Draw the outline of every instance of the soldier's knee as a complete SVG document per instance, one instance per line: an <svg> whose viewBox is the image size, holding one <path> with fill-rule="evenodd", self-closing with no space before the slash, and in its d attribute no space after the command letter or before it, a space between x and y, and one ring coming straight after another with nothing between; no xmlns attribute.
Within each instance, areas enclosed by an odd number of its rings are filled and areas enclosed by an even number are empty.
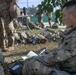
<svg viewBox="0 0 76 75"><path fill-rule="evenodd" d="M40 62L35 60L31 60L31 61L25 63L23 67L23 75L34 75L32 74L37 75L49 75L51 71L50 67L48 67L44 65Z"/></svg>
<svg viewBox="0 0 76 75"><path fill-rule="evenodd" d="M23 71L22 70L23 75L29 75L33 73L34 73L35 65L33 60L28 61L24 62Z"/></svg>

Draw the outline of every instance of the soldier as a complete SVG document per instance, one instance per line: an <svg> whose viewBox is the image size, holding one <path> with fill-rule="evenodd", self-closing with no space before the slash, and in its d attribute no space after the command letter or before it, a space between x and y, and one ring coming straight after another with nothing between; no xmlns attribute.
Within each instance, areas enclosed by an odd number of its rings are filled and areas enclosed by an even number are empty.
<svg viewBox="0 0 76 75"><path fill-rule="evenodd" d="M11 75L6 63L5 64L4 59L1 48L0 50L0 75Z"/></svg>
<svg viewBox="0 0 76 75"><path fill-rule="evenodd" d="M4 50L10 50L8 51L13 50L14 50L14 43L13 30L13 19L17 17L16 15L18 15L15 13L19 13L17 11L18 9L17 4L17 0L0 0L0 48ZM7 35L8 43L7 47L5 41L6 36Z"/></svg>
<svg viewBox="0 0 76 75"><path fill-rule="evenodd" d="M39 13L37 13L38 20L38 24L39 23L41 28L44 28L43 19L43 14Z"/></svg>
<svg viewBox="0 0 76 75"><path fill-rule="evenodd" d="M4 75L4 71L2 63L3 61L3 56L0 48L0 75Z"/></svg>
<svg viewBox="0 0 76 75"><path fill-rule="evenodd" d="M76 56L76 9L75 11L76 7L76 1L72 0L74 1L70 1L64 4L62 8L62 10L63 18L68 28L70 28L65 34L66 37L64 39L61 45L59 45L57 49L54 51L46 55L40 56L36 56L26 59L24 63L23 70L23 75L69 75L74 73L76 73L76 60L75 62ZM76 75L76 74L73 74L75 75Z"/></svg>

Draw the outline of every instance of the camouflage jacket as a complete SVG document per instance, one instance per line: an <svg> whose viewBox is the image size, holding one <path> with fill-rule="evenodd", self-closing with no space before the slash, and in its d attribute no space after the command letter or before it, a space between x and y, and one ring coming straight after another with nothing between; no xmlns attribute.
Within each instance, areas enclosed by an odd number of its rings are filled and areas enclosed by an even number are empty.
<svg viewBox="0 0 76 75"><path fill-rule="evenodd" d="M76 26L74 26L74 27L68 30L65 34L66 37L64 39L62 44L58 46L58 48L54 51L46 55L35 58L35 59L40 61L44 64L48 66L50 66L51 62L48 60L51 60L51 57L54 57L55 61L56 66L57 65L63 70L70 72L76 72L76 60L75 62L76 56Z"/></svg>
<svg viewBox="0 0 76 75"><path fill-rule="evenodd" d="M76 26L74 26L74 27L68 30L65 34L66 37L64 38L63 42L57 49L54 53L54 55L56 62L59 62L60 68L67 71L72 72L76 72L76 60L75 62L76 56Z"/></svg>
<svg viewBox="0 0 76 75"><path fill-rule="evenodd" d="M7 10L9 10L10 4L11 3L17 3L19 1L17 0L0 0L0 11Z"/></svg>
<svg viewBox="0 0 76 75"><path fill-rule="evenodd" d="M0 2L4 2L11 3L11 2L16 3L19 1L17 0L0 0Z"/></svg>

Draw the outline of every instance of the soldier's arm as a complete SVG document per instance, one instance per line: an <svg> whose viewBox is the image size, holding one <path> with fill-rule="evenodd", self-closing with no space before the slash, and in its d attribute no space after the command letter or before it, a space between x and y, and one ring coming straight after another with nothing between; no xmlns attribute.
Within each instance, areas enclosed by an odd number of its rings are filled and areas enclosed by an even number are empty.
<svg viewBox="0 0 76 75"><path fill-rule="evenodd" d="M19 6L17 4L18 0L12 0L10 4L10 9L9 7L10 13L14 13L15 14L20 15L20 13Z"/></svg>
<svg viewBox="0 0 76 75"><path fill-rule="evenodd" d="M65 40L62 45L58 48L54 54L54 58L56 62L62 62L76 55L76 34L73 34L73 35L69 37L66 39Z"/></svg>
<svg viewBox="0 0 76 75"><path fill-rule="evenodd" d="M12 4L13 2L14 4L18 3L18 0L12 0Z"/></svg>
<svg viewBox="0 0 76 75"><path fill-rule="evenodd" d="M71 36L66 39L65 40L62 45L57 48L56 51L53 52L49 54L41 56L33 57L32 59L35 60L36 60L44 64L45 65L49 66L53 66L60 62L62 62L70 58L71 58L71 57L76 55L76 34L75 34ZM31 59L30 59L30 60L31 60Z"/></svg>
<svg viewBox="0 0 76 75"><path fill-rule="evenodd" d="M55 51L51 54L46 55L39 57L38 57L35 59L43 63L48 66L52 66L57 64L56 63L62 62L70 58L71 58L71 57L76 55L76 35L74 35L69 37L63 42L64 43L55 50L57 51Z"/></svg>

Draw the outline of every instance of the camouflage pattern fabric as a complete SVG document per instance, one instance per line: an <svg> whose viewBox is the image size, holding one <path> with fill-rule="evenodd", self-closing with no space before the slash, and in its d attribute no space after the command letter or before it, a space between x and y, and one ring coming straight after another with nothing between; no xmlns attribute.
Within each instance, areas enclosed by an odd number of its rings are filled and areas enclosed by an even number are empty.
<svg viewBox="0 0 76 75"><path fill-rule="evenodd" d="M58 68L62 70L67 71L71 73L72 72L76 72L76 60L75 62L76 56L76 26L74 26L74 27L68 30L65 34L66 38L65 36L63 43L61 45L60 44L56 50L46 55L33 57L29 59L26 59L24 63L23 70L23 75L49 75L49 71L48 73L49 69L51 74L51 70L52 70L57 67ZM55 62L53 66L51 66L51 63L54 63L49 61L53 59L50 58L53 57L54 58L54 62ZM47 68L47 69L44 68L48 67ZM36 70L37 69L39 70Z"/></svg>
<svg viewBox="0 0 76 75"><path fill-rule="evenodd" d="M5 2L2 1L4 0L0 1L0 48L2 48L2 49L6 46L5 42L6 34L7 32L8 40L8 46L12 46L14 44L13 35L13 28L14 30L13 23L13 18L12 20L10 16L9 12L10 14L9 9L9 4L8 4Z"/></svg>
<svg viewBox="0 0 76 75"><path fill-rule="evenodd" d="M50 75L72 75L67 72L55 69L52 70Z"/></svg>
<svg viewBox="0 0 76 75"><path fill-rule="evenodd" d="M0 2L6 2L8 4L12 2L15 3L16 3L20 0L0 0Z"/></svg>
<svg viewBox="0 0 76 75"><path fill-rule="evenodd" d="M0 75L5 75L4 73L3 64L2 66L3 57L1 49L0 50Z"/></svg>
<svg viewBox="0 0 76 75"><path fill-rule="evenodd" d="M19 0L12 0L12 2L17 3L18 3ZM9 1L10 1L11 0L9 0Z"/></svg>
<svg viewBox="0 0 76 75"><path fill-rule="evenodd" d="M23 75L49 75L51 71L51 68L44 65L38 61L34 60L29 60L31 61L25 62L23 70Z"/></svg>
<svg viewBox="0 0 76 75"><path fill-rule="evenodd" d="M3 66L2 66L0 62L0 75L5 75L4 72Z"/></svg>

